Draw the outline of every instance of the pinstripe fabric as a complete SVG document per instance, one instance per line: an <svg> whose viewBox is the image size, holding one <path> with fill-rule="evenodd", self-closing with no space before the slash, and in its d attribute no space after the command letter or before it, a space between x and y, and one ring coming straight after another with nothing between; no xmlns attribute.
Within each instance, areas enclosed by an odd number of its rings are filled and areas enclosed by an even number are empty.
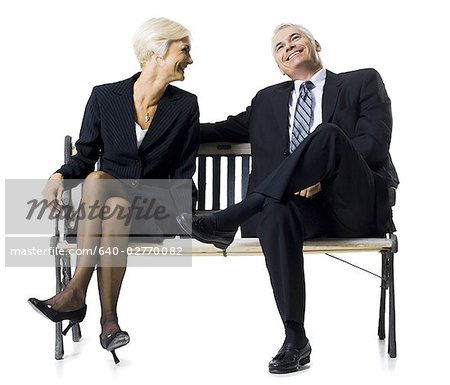
<svg viewBox="0 0 450 385"><path fill-rule="evenodd" d="M132 180L132 187L139 185L139 179L191 179L195 171L195 158L199 142L199 114L196 96L173 86L169 85L159 103L148 132L138 150L135 129L133 95L133 84L141 73L137 73L132 77L123 81L94 87L86 107L78 140L76 144L77 154L58 170L66 179L83 179L94 170L95 163L100 159L100 169L118 178Z"/></svg>

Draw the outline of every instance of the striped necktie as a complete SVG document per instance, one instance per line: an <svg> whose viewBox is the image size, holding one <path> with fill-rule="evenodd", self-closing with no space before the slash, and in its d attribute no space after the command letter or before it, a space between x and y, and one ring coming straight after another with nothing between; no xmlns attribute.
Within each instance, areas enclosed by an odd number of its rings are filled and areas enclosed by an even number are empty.
<svg viewBox="0 0 450 385"><path fill-rule="evenodd" d="M299 90L299 97L297 102L296 109L294 117L290 148L291 154L309 134L311 125L313 120L312 95L311 91L315 86L311 81L307 81L302 83Z"/></svg>

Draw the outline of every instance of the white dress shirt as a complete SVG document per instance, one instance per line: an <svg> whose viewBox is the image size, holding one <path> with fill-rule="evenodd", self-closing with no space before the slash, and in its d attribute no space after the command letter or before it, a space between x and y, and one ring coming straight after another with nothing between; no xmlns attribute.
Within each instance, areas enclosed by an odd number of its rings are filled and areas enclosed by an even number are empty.
<svg viewBox="0 0 450 385"><path fill-rule="evenodd" d="M323 68L317 72L309 80L316 86L311 90L312 96L312 108L313 110L312 125L310 129L310 133L312 133L318 125L322 123L322 102L323 90L326 78L326 70L327 69ZM299 97L299 90L301 85L305 82L301 80L294 80L294 88L291 93L291 97L289 105L289 139L291 140L293 124L297 102Z"/></svg>

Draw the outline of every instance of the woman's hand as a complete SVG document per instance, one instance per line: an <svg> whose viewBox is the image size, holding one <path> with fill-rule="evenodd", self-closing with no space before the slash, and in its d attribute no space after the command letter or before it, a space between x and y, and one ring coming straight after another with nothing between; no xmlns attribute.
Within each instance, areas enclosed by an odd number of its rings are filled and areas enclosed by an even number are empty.
<svg viewBox="0 0 450 385"><path fill-rule="evenodd" d="M42 191L42 195L52 209L56 210L57 214L60 211L63 203L62 200L62 195L64 187L63 175L59 173L53 173L50 177L46 185Z"/></svg>
<svg viewBox="0 0 450 385"><path fill-rule="evenodd" d="M295 195L298 195L302 197L308 198L312 198L318 193L321 191L321 184L320 182L316 184L305 189L295 193Z"/></svg>

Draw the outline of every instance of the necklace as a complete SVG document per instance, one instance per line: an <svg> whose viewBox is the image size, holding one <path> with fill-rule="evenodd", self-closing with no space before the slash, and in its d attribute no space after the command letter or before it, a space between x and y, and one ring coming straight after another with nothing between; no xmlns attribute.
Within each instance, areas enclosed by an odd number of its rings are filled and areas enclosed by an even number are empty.
<svg viewBox="0 0 450 385"><path fill-rule="evenodd" d="M145 117L145 123L148 123L153 117L155 113L156 107L152 106L149 109L148 107Z"/></svg>

